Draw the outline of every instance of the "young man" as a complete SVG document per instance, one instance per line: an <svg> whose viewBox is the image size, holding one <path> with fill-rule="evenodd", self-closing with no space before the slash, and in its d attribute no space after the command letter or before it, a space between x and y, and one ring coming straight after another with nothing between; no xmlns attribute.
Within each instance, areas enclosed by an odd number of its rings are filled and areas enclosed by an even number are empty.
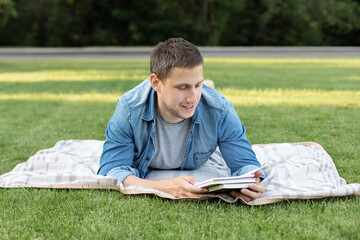
<svg viewBox="0 0 360 240"><path fill-rule="evenodd" d="M157 44L150 57L150 77L133 89L126 93L118 101L114 116L110 119L106 132L106 139L100 161L99 174L115 177L121 181L124 186L139 185L148 187L166 192L178 198L198 197L207 193L207 189L193 186L197 179L191 176L183 176L165 180L150 180L145 178L155 169L177 169L184 170L200 168L211 156L219 146L221 154L233 176L243 174L260 166L249 142L246 138L245 129L238 117L231 103L215 90L203 84L203 59L198 49L191 43L181 38L172 38ZM257 198L264 189L260 184L252 184L249 189L243 189L239 192L234 191L230 193L235 197L239 196L248 201ZM260 169L255 175L258 180L263 174Z"/></svg>

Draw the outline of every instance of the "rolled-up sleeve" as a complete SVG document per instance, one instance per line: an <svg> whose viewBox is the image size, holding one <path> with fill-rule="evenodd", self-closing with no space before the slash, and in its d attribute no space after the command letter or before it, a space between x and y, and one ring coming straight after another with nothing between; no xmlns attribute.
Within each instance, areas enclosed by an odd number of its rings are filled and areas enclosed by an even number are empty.
<svg viewBox="0 0 360 240"><path fill-rule="evenodd" d="M247 165L239 169L232 173L234 174L231 175L236 176L240 176L254 170L258 169L259 167L255 165ZM265 175L264 171L261 177L263 179L267 178L266 177L266 173Z"/></svg>
<svg viewBox="0 0 360 240"><path fill-rule="evenodd" d="M106 175L106 176L110 176L119 180L122 182L124 181L126 177L130 175L134 175L138 177L139 177L139 173L137 169L130 167L122 166L120 167L116 167L110 170Z"/></svg>
<svg viewBox="0 0 360 240"><path fill-rule="evenodd" d="M132 165L135 153L134 140L132 128L124 109L124 105L119 100L114 114L110 120L108 124L107 128L105 132L106 138L103 148L102 154L100 158L98 173L99 175L110 176L114 177L118 179L122 182L128 175L132 175L139 176L138 170L131 167Z"/></svg>
<svg viewBox="0 0 360 240"><path fill-rule="evenodd" d="M250 143L246 137L246 131L237 114L232 104L229 101L226 110L219 124L218 133L219 138L218 142L220 150L225 161L230 169L233 176L238 176L255 169L261 167L260 163L258 161L254 152L253 151ZM266 178L265 174L261 177Z"/></svg>

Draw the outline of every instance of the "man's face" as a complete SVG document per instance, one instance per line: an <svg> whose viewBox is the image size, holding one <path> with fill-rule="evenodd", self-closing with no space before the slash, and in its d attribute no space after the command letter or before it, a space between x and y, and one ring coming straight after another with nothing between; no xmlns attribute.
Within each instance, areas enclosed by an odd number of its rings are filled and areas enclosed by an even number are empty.
<svg viewBox="0 0 360 240"><path fill-rule="evenodd" d="M160 81L154 73L150 77L153 88L157 93L158 98L157 105L159 113L163 120L169 123L178 123L193 116L197 105L200 99L202 90L203 72L203 64L193 68L180 68L176 67L172 69L171 75L164 80Z"/></svg>

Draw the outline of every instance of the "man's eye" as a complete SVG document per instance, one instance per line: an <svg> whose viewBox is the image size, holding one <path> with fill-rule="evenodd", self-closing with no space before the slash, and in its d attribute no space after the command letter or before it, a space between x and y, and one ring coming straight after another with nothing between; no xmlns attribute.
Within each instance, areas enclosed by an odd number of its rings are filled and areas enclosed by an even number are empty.
<svg viewBox="0 0 360 240"><path fill-rule="evenodd" d="M178 88L181 90L185 90L186 88L186 86L182 86Z"/></svg>

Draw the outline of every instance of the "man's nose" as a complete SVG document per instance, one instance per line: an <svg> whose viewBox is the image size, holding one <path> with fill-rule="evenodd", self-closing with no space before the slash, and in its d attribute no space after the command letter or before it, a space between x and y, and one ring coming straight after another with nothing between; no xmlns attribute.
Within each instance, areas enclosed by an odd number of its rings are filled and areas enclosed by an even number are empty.
<svg viewBox="0 0 360 240"><path fill-rule="evenodd" d="M196 102L197 93L196 88L193 88L189 89L189 90L187 94L186 100L191 103Z"/></svg>

